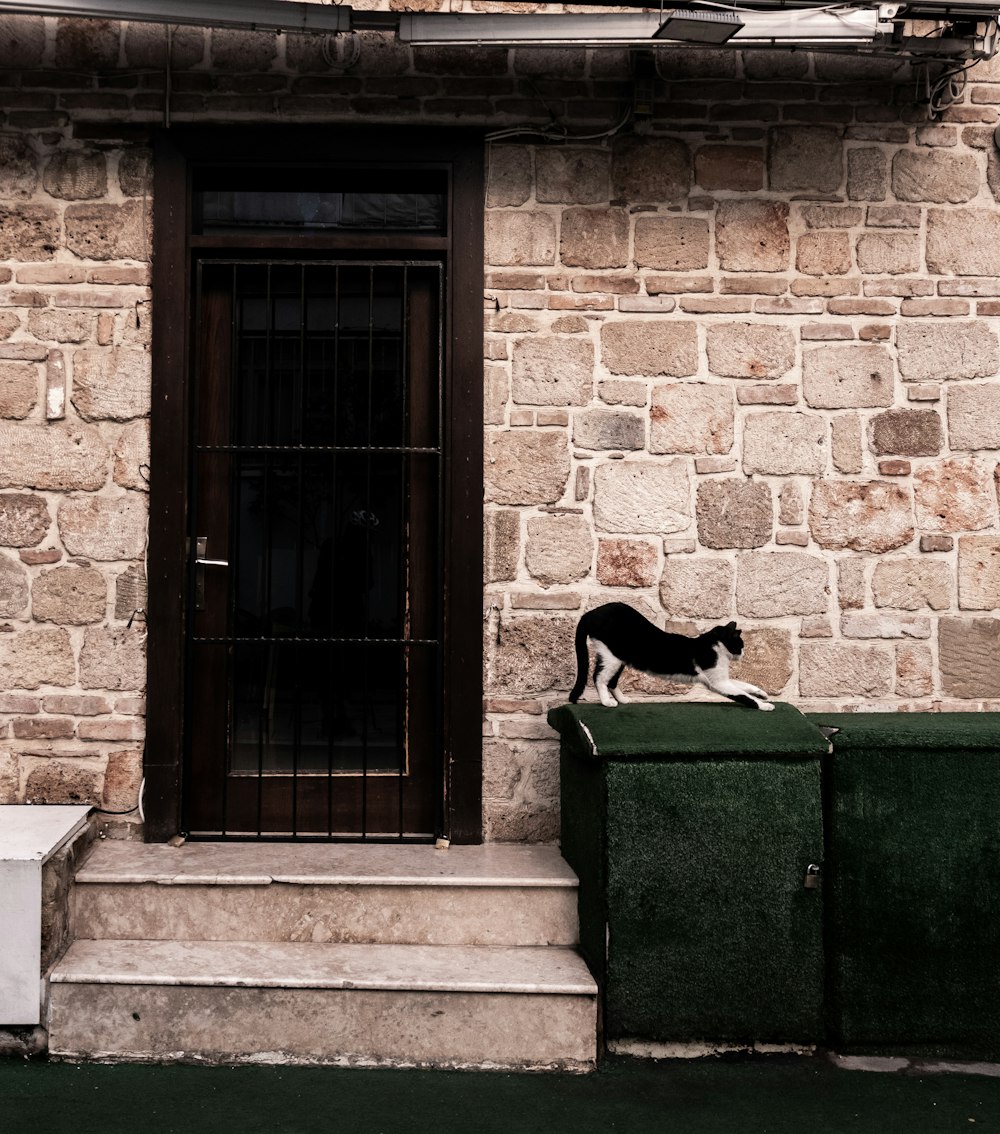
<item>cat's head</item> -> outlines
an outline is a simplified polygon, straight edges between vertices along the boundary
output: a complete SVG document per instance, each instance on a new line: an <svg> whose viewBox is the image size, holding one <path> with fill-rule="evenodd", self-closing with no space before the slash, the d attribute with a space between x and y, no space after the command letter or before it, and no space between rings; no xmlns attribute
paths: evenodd
<svg viewBox="0 0 1000 1134"><path fill-rule="evenodd" d="M722 645L732 660L742 656L744 645L740 629L734 621L727 624L715 627L711 632L715 641Z"/></svg>

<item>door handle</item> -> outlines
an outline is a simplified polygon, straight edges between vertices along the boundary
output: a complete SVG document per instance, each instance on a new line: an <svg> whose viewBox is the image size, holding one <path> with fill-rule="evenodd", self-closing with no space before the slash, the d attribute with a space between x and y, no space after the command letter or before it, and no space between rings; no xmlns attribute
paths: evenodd
<svg viewBox="0 0 1000 1134"><path fill-rule="evenodd" d="M216 567L229 567L228 560L206 558L208 537L198 536L195 542L196 556L194 560L195 572L195 610L201 611L205 609L205 585L204 568L209 566Z"/></svg>

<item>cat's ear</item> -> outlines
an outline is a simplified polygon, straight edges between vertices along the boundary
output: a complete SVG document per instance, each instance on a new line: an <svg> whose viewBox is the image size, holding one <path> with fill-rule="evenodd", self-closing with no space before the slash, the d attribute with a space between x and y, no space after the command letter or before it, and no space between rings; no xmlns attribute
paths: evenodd
<svg viewBox="0 0 1000 1134"><path fill-rule="evenodd" d="M737 630L737 624L735 621L731 621L724 627L725 631L729 632Z"/></svg>

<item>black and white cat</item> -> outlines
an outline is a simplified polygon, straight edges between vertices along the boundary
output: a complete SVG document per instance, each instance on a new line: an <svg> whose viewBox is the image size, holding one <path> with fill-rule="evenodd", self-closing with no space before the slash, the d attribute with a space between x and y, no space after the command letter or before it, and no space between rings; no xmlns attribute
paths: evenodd
<svg viewBox="0 0 1000 1134"><path fill-rule="evenodd" d="M596 649L594 681L602 705L610 708L628 701L616 686L625 666L683 683L699 683L729 699L752 708L768 711L774 708L764 691L748 683L730 678L729 663L741 655L744 647L740 631L735 622L717 626L695 638L662 631L635 609L623 603L616 602L603 605L585 613L578 623L575 640L577 664L577 679L569 697L570 702L577 702L586 685L589 658L587 640L593 641Z"/></svg>

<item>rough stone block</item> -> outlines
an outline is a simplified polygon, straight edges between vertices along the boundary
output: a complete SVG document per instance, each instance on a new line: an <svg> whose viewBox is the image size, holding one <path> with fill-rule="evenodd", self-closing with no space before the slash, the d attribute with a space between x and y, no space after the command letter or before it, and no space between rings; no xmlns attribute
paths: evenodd
<svg viewBox="0 0 1000 1134"><path fill-rule="evenodd" d="M28 604L28 576L23 566L16 560L0 553L0 617L19 617L26 611Z"/></svg>
<svg viewBox="0 0 1000 1134"><path fill-rule="evenodd" d="M819 557L800 552L751 551L737 555L736 605L740 616L766 618L826 613L829 603L829 566Z"/></svg>
<svg viewBox="0 0 1000 1134"><path fill-rule="evenodd" d="M641 407L646 405L649 397L649 389L645 382L616 379L599 381L598 394L602 401L610 405L623 405Z"/></svg>
<svg viewBox="0 0 1000 1134"><path fill-rule="evenodd" d="M526 565L530 575L544 586L572 583L585 577L590 573L594 554L594 540L589 524L581 517L573 515L531 516L527 523Z"/></svg>
<svg viewBox="0 0 1000 1134"><path fill-rule="evenodd" d="M103 153L96 151L62 151L55 154L46 164L43 175L43 187L50 196L66 200L90 200L106 196L108 184L106 159Z"/></svg>
<svg viewBox="0 0 1000 1134"><path fill-rule="evenodd" d="M892 164L892 185L895 196L902 201L925 203L943 203L960 204L968 201L978 194L981 180L981 173L976 155L969 153L947 153L940 150L916 150L903 148L896 151Z"/></svg>
<svg viewBox="0 0 1000 1134"><path fill-rule="evenodd" d="M147 149L138 147L124 151L119 159L118 172L119 185L123 194L128 197L141 197L149 194L152 189L152 153ZM174 34L185 31L194 31L201 35L201 29L174 28Z"/></svg>
<svg viewBox="0 0 1000 1134"><path fill-rule="evenodd" d="M888 163L884 151L869 147L848 149L847 154L848 171L847 176L847 194L850 200L871 201L882 201L886 199L888 183Z"/></svg>
<svg viewBox="0 0 1000 1134"><path fill-rule="evenodd" d="M29 200L34 194L38 181L37 158L28 137L17 133L0 133L0 200ZM10 41L7 36L17 37L9 31L9 16L0 16L0 67L8 54Z"/></svg>
<svg viewBox="0 0 1000 1134"><path fill-rule="evenodd" d="M0 635L0 687L6 690L37 689L41 686L72 686L76 679L76 666L68 631L64 629L29 629Z"/></svg>
<svg viewBox="0 0 1000 1134"><path fill-rule="evenodd" d="M53 341L63 343L80 343L92 338L94 334L94 315L88 311L42 309L30 311L28 315L28 327L32 334L41 341Z"/></svg>
<svg viewBox="0 0 1000 1134"><path fill-rule="evenodd" d="M29 488L63 490L96 490L106 482L108 451L96 430L90 426L77 426L0 423L0 488Z"/></svg>
<svg viewBox="0 0 1000 1134"><path fill-rule="evenodd" d="M515 433L488 433L485 442L485 498L487 502L505 505L556 503L562 496L569 478L570 466L567 436L561 431L520 430Z"/></svg>
<svg viewBox="0 0 1000 1134"><path fill-rule="evenodd" d="M277 56L277 34L258 31L214 27L211 36L211 56L213 64L218 68L245 73L267 72Z"/></svg>
<svg viewBox="0 0 1000 1134"><path fill-rule="evenodd" d="M601 330L601 360L613 374L652 376L686 377L695 374L698 364L697 325L692 321L640 320L623 320L603 323Z"/></svg>
<svg viewBox="0 0 1000 1134"><path fill-rule="evenodd" d="M25 419L37 405L39 382L39 368L35 363L29 362L10 361L0 363L0 417L11 419Z"/></svg>
<svg viewBox="0 0 1000 1134"><path fill-rule="evenodd" d="M596 148L568 147L540 147L535 150L536 183L535 188L536 200L540 203L573 204L594 204L609 201L610 156L607 150Z"/></svg>
<svg viewBox="0 0 1000 1134"><path fill-rule="evenodd" d="M550 214L541 212L503 212L487 211L485 219L485 235L486 263L498 266L529 265L551 265L555 263L556 253L555 220Z"/></svg>
<svg viewBox="0 0 1000 1134"><path fill-rule="evenodd" d="M818 415L798 412L775 411L749 414L744 422L743 469L745 473L761 473L770 475L819 474L825 470L827 459L826 437L827 429L825 420Z"/></svg>
<svg viewBox="0 0 1000 1134"><path fill-rule="evenodd" d="M896 335L900 374L907 382L934 382L991 376L1000 368L1000 349L995 331L985 321L949 321L942 323L902 323L897 326Z"/></svg>
<svg viewBox="0 0 1000 1134"><path fill-rule="evenodd" d="M145 496L130 494L112 498L96 496L69 497L60 504L57 514L58 527L65 548L71 554L103 561L138 559L143 555L146 540L147 506Z"/></svg>
<svg viewBox="0 0 1000 1134"><path fill-rule="evenodd" d="M52 622L64 625L82 625L103 620L107 612L107 583L101 572L93 568L68 565L42 572L34 581L32 587L32 614L35 621Z"/></svg>
<svg viewBox="0 0 1000 1134"><path fill-rule="evenodd" d="M948 392L947 411L949 443L953 450L1000 449L1000 383L990 383L981 385L959 385L951 387Z"/></svg>
<svg viewBox="0 0 1000 1134"><path fill-rule="evenodd" d="M627 201L631 204L670 204L684 199L688 194L691 182L691 159L689 149L680 142L668 139L641 137L624 134L614 139L612 162L612 189L614 198Z"/></svg>
<svg viewBox="0 0 1000 1134"><path fill-rule="evenodd" d="M807 275L818 276L845 275L851 271L852 265L849 235L845 232L811 232L798 237L796 252L796 266L799 271Z"/></svg>
<svg viewBox="0 0 1000 1134"><path fill-rule="evenodd" d="M926 260L928 272L945 275L1000 276L1000 214L993 208L932 209L927 214Z"/></svg>
<svg viewBox="0 0 1000 1134"><path fill-rule="evenodd" d="M660 584L660 600L669 618L725 619L733 612L733 567L730 561L705 557L676 558L668 556Z"/></svg>
<svg viewBox="0 0 1000 1134"><path fill-rule="evenodd" d="M962 536L958 542L958 573L959 607L963 610L993 610L1000 607L1000 538L993 536Z"/></svg>
<svg viewBox="0 0 1000 1134"><path fill-rule="evenodd" d="M103 784L101 804L105 809L121 811L137 805L143 774L143 754L140 749L134 750L116 750L109 753Z"/></svg>
<svg viewBox="0 0 1000 1134"><path fill-rule="evenodd" d="M920 468L914 476L915 508L918 527L927 532L944 532L975 531L990 527L996 522L996 499L990 470L973 458L947 458Z"/></svg>
<svg viewBox="0 0 1000 1134"><path fill-rule="evenodd" d="M668 271L684 271L708 267L709 259L709 229L707 220L691 217L641 216L636 220L635 233L635 261L640 268L652 268Z"/></svg>
<svg viewBox="0 0 1000 1134"><path fill-rule="evenodd" d="M596 408L575 413L573 423L573 443L580 448L590 450L641 450L645 444L645 419L630 412Z"/></svg>
<svg viewBox="0 0 1000 1134"><path fill-rule="evenodd" d="M597 568L597 580L602 586L621 587L651 587L657 583L659 561L656 548L645 540L623 539L601 539L598 545Z"/></svg>
<svg viewBox="0 0 1000 1134"><path fill-rule="evenodd" d="M146 634L144 629L115 629L100 627L88 627L85 631L84 642L80 655L80 684L85 689L130 690L144 690L146 686Z"/></svg>
<svg viewBox="0 0 1000 1134"><path fill-rule="evenodd" d="M745 378L779 378L790 371L795 364L796 350L794 334L789 329L766 324L742 323L711 324L707 330L707 353L709 368L713 374L726 377Z"/></svg>
<svg viewBox="0 0 1000 1134"><path fill-rule="evenodd" d="M598 269L624 267L629 261L629 220L625 209L599 208L573 208L564 210L561 218L560 259L564 265Z"/></svg>
<svg viewBox="0 0 1000 1134"><path fill-rule="evenodd" d="M843 144L839 131L823 126L778 126L769 130L769 186L776 191L812 190L819 192L833 192L840 188L843 177Z"/></svg>
<svg viewBox="0 0 1000 1134"><path fill-rule="evenodd" d="M752 192L762 189L764 181L764 152L762 148L754 146L726 145L704 145L695 154L695 179L698 185L707 190L730 190L740 192Z"/></svg>
<svg viewBox="0 0 1000 1134"><path fill-rule="evenodd" d="M487 208L522 205L530 198L532 182L532 152L527 146L494 144L488 150L488 179Z"/></svg>
<svg viewBox="0 0 1000 1134"><path fill-rule="evenodd" d="M654 387L650 412L649 451L655 453L725 454L732 449L734 425L734 407L731 389L703 383L678 383Z"/></svg>
<svg viewBox="0 0 1000 1134"><path fill-rule="evenodd" d="M501 618L497 629L498 641L491 659L489 688L492 694L530 696L553 690L569 690L575 677L575 657L573 643L575 619L565 616L545 614Z"/></svg>
<svg viewBox="0 0 1000 1134"><path fill-rule="evenodd" d="M943 429L940 416L935 411L898 409L873 416L870 425L871 449L876 455L925 456L933 456L940 453L943 442Z"/></svg>
<svg viewBox="0 0 1000 1134"><path fill-rule="evenodd" d="M55 760L44 763L36 764L27 776L25 788L25 804L66 805L98 805L101 798L101 777L99 769L94 765L77 760Z"/></svg>
<svg viewBox="0 0 1000 1134"><path fill-rule="evenodd" d="M598 466L595 473L594 517L595 525L601 531L630 535L645 533L667 534L683 531L691 524L690 484L686 462L682 460L651 461L616 461Z"/></svg>
<svg viewBox="0 0 1000 1134"><path fill-rule="evenodd" d="M916 698L930 696L933 692L933 655L930 647L914 642L900 642L896 648L896 680L895 691L897 696Z"/></svg>
<svg viewBox="0 0 1000 1134"><path fill-rule="evenodd" d="M757 685L773 696L780 695L791 679L793 671L793 654L791 636L788 631L774 628L743 630L744 652L740 659L732 665L731 671L732 677Z"/></svg>
<svg viewBox="0 0 1000 1134"><path fill-rule="evenodd" d="M948 610L951 604L951 570L947 563L940 561L907 558L881 561L875 565L872 583L874 603L878 607L912 611L927 608L934 610Z"/></svg>
<svg viewBox="0 0 1000 1134"><path fill-rule="evenodd" d="M892 357L884 346L877 344L860 345L831 345L803 351L803 391L807 403L814 408L832 409L847 408L887 407L893 404L894 370Z"/></svg>
<svg viewBox="0 0 1000 1134"><path fill-rule="evenodd" d="M66 247L84 259L108 260L130 260L145 261L150 259L152 226L148 202L135 200L121 204L107 203L68 205L65 211Z"/></svg>
<svg viewBox="0 0 1000 1134"><path fill-rule="evenodd" d="M996 659L1000 654L1000 618L940 618L938 638L938 657L942 692L949 697L966 699L990 697L1000 697L1000 668L996 664Z"/></svg>
<svg viewBox="0 0 1000 1134"><path fill-rule="evenodd" d="M114 482L122 487L147 491L149 487L149 450L150 440L148 419L141 419L129 423L122 430L112 449Z"/></svg>
<svg viewBox="0 0 1000 1134"><path fill-rule="evenodd" d="M594 355L593 346L589 340L551 336L516 339L513 346L512 393L514 403L534 405L585 405L591 401L593 389Z"/></svg>
<svg viewBox="0 0 1000 1134"><path fill-rule="evenodd" d="M854 613L845 613L841 619L841 633L846 638L890 639L907 638L925 639L930 637L931 631L930 619L926 618L902 617L879 614Z"/></svg>
<svg viewBox="0 0 1000 1134"><path fill-rule="evenodd" d="M512 581L516 578L520 554L520 514L515 510L488 510L485 515L484 536L484 581L488 583L503 581Z"/></svg>
<svg viewBox="0 0 1000 1134"><path fill-rule="evenodd" d="M109 420L123 421L147 415L150 407L151 357L147 351L123 347L107 348L81 348L74 352L72 402L80 416L86 421Z"/></svg>
<svg viewBox="0 0 1000 1134"><path fill-rule="evenodd" d="M19 493L0 493L0 545L10 547L35 547L42 541L49 527L51 520L46 501L43 497Z"/></svg>
<svg viewBox="0 0 1000 1134"><path fill-rule="evenodd" d="M859 609L865 606L866 586L865 578L866 568L866 560L854 557L837 561L837 582L838 604L842 610Z"/></svg>
<svg viewBox="0 0 1000 1134"><path fill-rule="evenodd" d="M789 206L783 202L754 200L727 200L719 203L716 221L716 248L721 268L726 271L776 272L788 269L790 245L788 226Z"/></svg>
<svg viewBox="0 0 1000 1134"><path fill-rule="evenodd" d="M862 470L864 461L862 447L861 423L858 414L842 414L834 417L831 423L831 450L834 467L841 473L856 474Z"/></svg>
<svg viewBox="0 0 1000 1134"><path fill-rule="evenodd" d="M863 234L858 238L856 251L859 270L865 273L885 275L918 272L920 268L921 250L919 235L904 233L888 233L873 232Z"/></svg>
<svg viewBox="0 0 1000 1134"><path fill-rule="evenodd" d="M804 522L805 512L803 497L801 489L797 483L789 481L782 484L779 496L779 522L786 525L798 525Z"/></svg>
<svg viewBox="0 0 1000 1134"><path fill-rule="evenodd" d="M761 547L770 540L773 529L773 508L770 487L765 483L741 479L715 479L704 482L698 486L696 508L699 539L704 546L717 549Z"/></svg>
<svg viewBox="0 0 1000 1134"><path fill-rule="evenodd" d="M808 641L800 645L799 678L799 692L802 697L884 697L891 691L895 670L895 658L891 649L881 645L865 645L852 643Z"/></svg>
<svg viewBox="0 0 1000 1134"><path fill-rule="evenodd" d="M879 554L903 546L911 541L914 535L912 498L907 486L890 482L821 481L814 485L810 505L810 528L813 538L824 548L836 550L848 549Z"/></svg>
<svg viewBox="0 0 1000 1134"><path fill-rule="evenodd" d="M52 259L60 243L60 228L58 213L47 205L15 204L0 204L0 260L42 261Z"/></svg>

